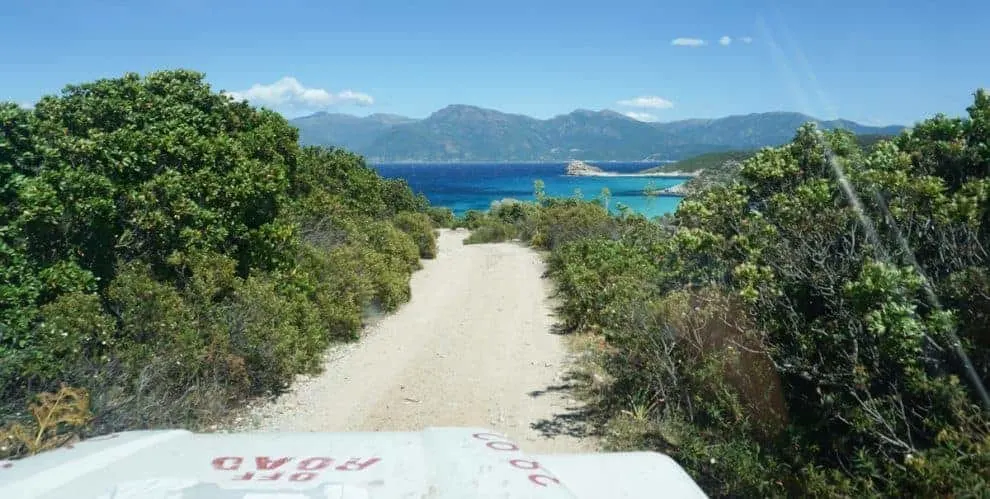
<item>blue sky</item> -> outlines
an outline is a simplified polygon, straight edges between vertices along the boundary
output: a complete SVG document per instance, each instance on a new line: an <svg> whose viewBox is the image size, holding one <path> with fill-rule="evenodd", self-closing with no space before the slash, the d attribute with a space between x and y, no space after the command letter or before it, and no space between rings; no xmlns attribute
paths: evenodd
<svg viewBox="0 0 990 499"><path fill-rule="evenodd" d="M962 114L976 87L990 87L990 29L990 2L979 0L684 1L474 0L313 1L295 0L159 0L155 2L94 0L5 0L3 10L5 28L0 33L0 99L29 103L66 85L134 72L181 67L203 71L215 89L232 91L292 116L322 110L365 114L381 112L421 117L451 103L471 104L544 118L576 109L612 109L659 121L779 110L800 111L820 117L839 116L873 124L910 123L935 113Z"/></svg>

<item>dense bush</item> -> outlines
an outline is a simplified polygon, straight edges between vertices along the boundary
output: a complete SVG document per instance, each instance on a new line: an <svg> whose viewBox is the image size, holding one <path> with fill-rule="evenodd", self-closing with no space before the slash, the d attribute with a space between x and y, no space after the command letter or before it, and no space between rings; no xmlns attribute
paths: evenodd
<svg viewBox="0 0 990 499"><path fill-rule="evenodd" d="M418 248L420 257L426 259L432 259L436 257L437 249L436 233L434 229L433 221L429 215L423 213L401 212L395 217L394 222L397 227L412 237Z"/></svg>
<svg viewBox="0 0 990 499"><path fill-rule="evenodd" d="M450 208L438 207L429 207L426 212L433 224L437 228L453 228L457 222L453 212Z"/></svg>
<svg viewBox="0 0 990 499"><path fill-rule="evenodd" d="M475 230L471 231L470 235L464 239L464 244L472 244L501 242L513 239L516 235L517 231L515 227L511 224L497 220L491 220L479 225Z"/></svg>
<svg viewBox="0 0 990 499"><path fill-rule="evenodd" d="M603 199L585 200L578 198L550 198L543 195L541 182L536 181L537 202L525 202L512 199L494 202L487 213L470 210L458 222L459 226L471 229L471 235L465 240L465 244L495 242L519 238L541 249L554 249L568 242L593 237L611 237L617 233L618 227L616 220L609 215Z"/></svg>
<svg viewBox="0 0 990 499"><path fill-rule="evenodd" d="M365 314L376 309L391 310L409 298L409 274L419 266L419 256L435 254L435 242L425 197L414 195L403 181L382 179L357 156L338 149L298 148L296 131L277 113L256 109L211 90L199 73L177 70L67 86L60 95L44 97L31 112L12 104L0 104L0 309L0 419L14 419L35 392L54 392L62 382L86 391L93 415L91 432L206 422L245 397L281 391L297 373L317 370L321 353L331 341L356 337Z"/></svg>
<svg viewBox="0 0 990 499"><path fill-rule="evenodd" d="M656 275L656 269L643 253L634 248L610 239L588 238L567 243L552 253L549 262L549 271L557 279L557 290L563 298L559 312L565 326L571 330L578 329L599 332L604 324L613 324L617 318L613 304L646 299L649 288L643 284L651 282Z"/></svg>
<svg viewBox="0 0 990 499"><path fill-rule="evenodd" d="M617 235L617 224L601 203L586 200L572 199L552 199L543 201L542 206L530 223L522 223L521 228L523 237L532 241L535 246L550 250L560 247L571 241L599 238L610 238Z"/></svg>
<svg viewBox="0 0 990 499"><path fill-rule="evenodd" d="M457 228L466 228L470 230L475 230L488 220L486 213L478 210L468 210L464 215L455 220L454 227Z"/></svg>
<svg viewBox="0 0 990 499"><path fill-rule="evenodd" d="M990 96L980 90L966 119L937 116L865 152L847 131L821 133L810 124L800 128L791 144L760 151L724 181L703 187L683 200L672 221L648 222L639 217L604 218L597 203L541 199L514 227L535 245L552 250L548 266L561 294L560 318L568 329L593 336L597 404L611 417L605 429L611 448L651 448L671 454L712 496L917 497L976 496L990 495L990 428L979 389L990 381L990 261L985 250L990 244ZM509 223L493 212L477 220ZM961 349L972 362L971 372L957 353Z"/></svg>

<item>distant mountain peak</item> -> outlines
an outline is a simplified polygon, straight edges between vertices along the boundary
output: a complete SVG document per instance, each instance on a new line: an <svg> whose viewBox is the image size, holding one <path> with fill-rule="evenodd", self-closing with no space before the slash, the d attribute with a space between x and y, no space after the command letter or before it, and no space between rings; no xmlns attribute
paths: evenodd
<svg viewBox="0 0 990 499"><path fill-rule="evenodd" d="M611 109L593 110L580 108L566 114L558 115L551 119L555 120L578 117L585 119L594 119L599 118L611 120L618 119L628 121L637 121L625 115Z"/></svg>
<svg viewBox="0 0 990 499"><path fill-rule="evenodd" d="M460 104L454 103L456 104L450 104L440 109L440 111L445 110L489 110L480 106L465 104Z"/></svg>
<svg viewBox="0 0 990 499"><path fill-rule="evenodd" d="M601 115L628 119L632 119L627 116L626 115L610 109L604 109L600 111Z"/></svg>
<svg viewBox="0 0 990 499"><path fill-rule="evenodd" d="M573 111L569 114L573 114L589 116L604 116L613 115L624 116L619 113L608 109L594 110L580 108Z"/></svg>
<svg viewBox="0 0 990 499"><path fill-rule="evenodd" d="M432 113L427 119L440 119L465 116L477 116L485 114L487 110L480 107L460 104L451 104L440 109Z"/></svg>
<svg viewBox="0 0 990 499"><path fill-rule="evenodd" d="M534 118L519 114L512 114L492 109L460 104L447 106L433 113L422 121L423 125L442 126L470 125L476 130L497 124L500 129L507 130L529 126L534 122L539 121Z"/></svg>
<svg viewBox="0 0 990 499"><path fill-rule="evenodd" d="M460 104L450 104L434 112L431 116L436 115L442 115L464 113L499 113L499 111L494 110L472 105Z"/></svg>

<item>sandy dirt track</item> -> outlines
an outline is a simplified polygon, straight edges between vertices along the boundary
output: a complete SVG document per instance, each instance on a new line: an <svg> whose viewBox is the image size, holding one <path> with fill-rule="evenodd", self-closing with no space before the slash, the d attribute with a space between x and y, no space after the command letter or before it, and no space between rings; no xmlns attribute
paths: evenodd
<svg viewBox="0 0 990 499"><path fill-rule="evenodd" d="M520 443L528 452L574 452L595 450L593 439L581 437L580 405L570 397L564 380L569 356L562 337L551 332L553 320L548 281L541 278L545 267L538 254L517 244L462 245L467 232L443 230L440 237L438 258L424 261L424 269L412 275L412 301L368 328L359 342L335 348L328 353L325 373L297 381L289 393L251 409L245 426L262 431L359 431L418 430L431 426L481 426L501 431Z"/></svg>

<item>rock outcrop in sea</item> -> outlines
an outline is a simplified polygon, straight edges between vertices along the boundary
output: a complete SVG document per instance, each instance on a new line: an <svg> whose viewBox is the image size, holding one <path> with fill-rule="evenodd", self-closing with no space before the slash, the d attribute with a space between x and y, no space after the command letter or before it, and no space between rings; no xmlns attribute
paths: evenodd
<svg viewBox="0 0 990 499"><path fill-rule="evenodd" d="M604 170L579 160L573 160L568 163L566 171L566 175L577 176L597 176L603 174Z"/></svg>
<svg viewBox="0 0 990 499"><path fill-rule="evenodd" d="M688 190L685 186L686 184L682 183L664 188L649 188L644 189L644 195L649 196L677 196L682 197L688 195Z"/></svg>

